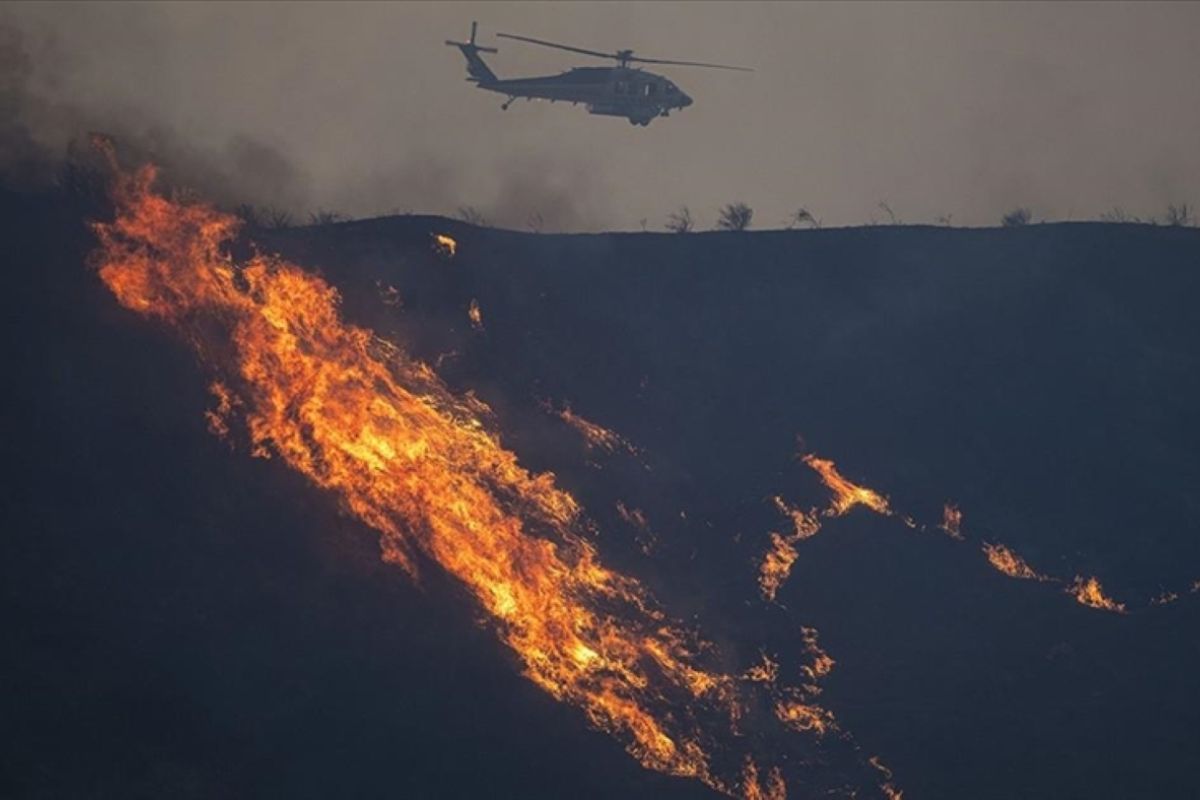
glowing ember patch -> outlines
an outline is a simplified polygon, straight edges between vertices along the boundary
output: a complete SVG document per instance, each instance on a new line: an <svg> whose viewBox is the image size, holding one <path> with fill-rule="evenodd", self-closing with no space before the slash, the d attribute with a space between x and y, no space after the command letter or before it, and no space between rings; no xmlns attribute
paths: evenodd
<svg viewBox="0 0 1200 800"><path fill-rule="evenodd" d="M457 244L456 240L449 236L444 234L433 234L432 245L435 253L446 258L453 258L457 252Z"/></svg>
<svg viewBox="0 0 1200 800"><path fill-rule="evenodd" d="M945 503L943 511L943 519L940 528L948 535L952 538L959 540L964 538L961 530L963 515L960 509L956 505L949 503Z"/></svg>
<svg viewBox="0 0 1200 800"><path fill-rule="evenodd" d="M481 310L477 300L472 299L468 309L468 317L474 329L478 331L483 331L483 320Z"/></svg>
<svg viewBox="0 0 1200 800"><path fill-rule="evenodd" d="M795 507L789 505L779 497L773 497L773 502L779 512L789 518L793 524L793 532L790 538L794 541L799 541L810 538L820 531L821 525L815 511L805 512Z"/></svg>
<svg viewBox="0 0 1200 800"><path fill-rule="evenodd" d="M747 800L786 800L787 795L786 786L778 768L773 768L769 771L765 780L760 782L759 774L757 766L752 759L747 758L742 772L742 787L741 796Z"/></svg>
<svg viewBox="0 0 1200 800"><path fill-rule="evenodd" d="M627 524L634 528L636 540L640 550L647 555L651 554L657 543L657 538L652 530L644 513L641 509L628 507L623 501L618 500L615 505L619 517Z"/></svg>
<svg viewBox="0 0 1200 800"><path fill-rule="evenodd" d="M795 730L800 731L812 732L822 735L837 727L831 713L817 706L812 706L796 700L780 700L775 707L776 717L782 722Z"/></svg>
<svg viewBox="0 0 1200 800"><path fill-rule="evenodd" d="M770 533L771 547L764 556L759 568L759 586L762 597L769 601L774 601L781 586L787 579L798 556L796 543L813 536L821 529L820 521L815 511L807 513L789 505L779 497L774 497L773 502L779 512L790 519L793 525L793 532L787 536L776 533Z"/></svg>
<svg viewBox="0 0 1200 800"><path fill-rule="evenodd" d="M985 554L990 565L1000 572L1010 577L1027 580L1044 581L1050 581L1050 578L1037 572L1012 550L1001 544L986 543L982 543L982 549Z"/></svg>
<svg viewBox="0 0 1200 800"><path fill-rule="evenodd" d="M1176 602L1179 598L1178 593L1168 591L1164 591L1150 601L1152 605L1167 605Z"/></svg>
<svg viewBox="0 0 1200 800"><path fill-rule="evenodd" d="M882 763L878 756L871 756L867 762L884 776L885 780L879 787L883 795L889 800L903 800L903 792L892 784L893 774L891 770Z"/></svg>
<svg viewBox="0 0 1200 800"><path fill-rule="evenodd" d="M641 530L648 530L649 526L646 518L644 514L640 509L627 507L623 501L617 501L616 508L619 516L627 523Z"/></svg>
<svg viewBox="0 0 1200 800"><path fill-rule="evenodd" d="M1076 576L1072 584L1067 588L1067 592L1076 598L1077 602L1086 606L1116 613L1125 613L1125 606L1117 602L1105 595L1102 586L1097 578L1091 577L1085 579L1081 576Z"/></svg>
<svg viewBox="0 0 1200 800"><path fill-rule="evenodd" d="M873 490L851 482L839 473L833 461L819 458L810 454L803 457L804 463L817 472L823 482L834 494L831 505L824 513L828 516L842 516L856 506L862 505L881 515L890 516L892 512L887 499Z"/></svg>
<svg viewBox="0 0 1200 800"><path fill-rule="evenodd" d="M761 662L753 666L744 673L744 677L748 680L756 682L773 684L777 680L779 671L779 666L778 662L770 658L766 653L762 653L761 658Z"/></svg>
<svg viewBox="0 0 1200 800"><path fill-rule="evenodd" d="M818 644L818 631L814 628L804 626L801 630L806 653L813 659L811 663L801 669L809 679L815 681L820 679L831 673L837 662Z"/></svg>
<svg viewBox="0 0 1200 800"><path fill-rule="evenodd" d="M572 411L569 405L565 405L562 409L554 412L561 420L569 425L579 433L588 449L597 449L610 453L621 450L633 455L637 455L637 449L630 443L618 434L610 430L588 420Z"/></svg>
<svg viewBox="0 0 1200 800"><path fill-rule="evenodd" d="M798 557L798 552L789 539L777 533L770 533L771 547L764 556L759 569L759 584L762 597L768 601L774 601L780 588L790 575L791 569Z"/></svg>
<svg viewBox="0 0 1200 800"><path fill-rule="evenodd" d="M235 399L226 386L218 381L210 384L210 390L217 402L217 408L205 412L205 417L207 421L209 431L220 438L226 438L230 435L229 420L233 412L233 407Z"/></svg>

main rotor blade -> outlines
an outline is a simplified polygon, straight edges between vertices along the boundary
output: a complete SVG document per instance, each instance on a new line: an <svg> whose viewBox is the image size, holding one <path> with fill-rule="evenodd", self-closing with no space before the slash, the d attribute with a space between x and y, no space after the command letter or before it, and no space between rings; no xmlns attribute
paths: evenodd
<svg viewBox="0 0 1200 800"><path fill-rule="evenodd" d="M604 58L616 59L620 58L617 54L585 49L552 42L519 35L515 35L503 33L497 33L496 37L506 38L540 45L572 52Z"/></svg>
<svg viewBox="0 0 1200 800"><path fill-rule="evenodd" d="M749 72L754 72L751 68L705 62L684 61L648 58L633 55L632 51L624 50L611 53L581 48L525 36L497 32L496 37L506 38L577 53L616 60L624 64L634 62L669 65L691 66L713 68Z"/></svg>
<svg viewBox="0 0 1200 800"><path fill-rule="evenodd" d="M645 58L637 56L629 56L626 60L630 62L636 62L669 65L673 65L705 67L747 72L754 72L755 70L751 68L703 62L696 62Z"/></svg>

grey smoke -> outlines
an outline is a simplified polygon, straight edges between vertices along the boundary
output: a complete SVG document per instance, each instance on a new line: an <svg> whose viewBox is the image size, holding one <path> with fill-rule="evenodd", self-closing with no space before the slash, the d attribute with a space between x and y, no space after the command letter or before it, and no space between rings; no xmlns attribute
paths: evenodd
<svg viewBox="0 0 1200 800"><path fill-rule="evenodd" d="M886 202L905 222L931 222L951 214L955 224L995 224L1011 208L1028 205L1038 219L1093 218L1117 205L1142 217L1162 213L1168 203L1200 203L1200 86L1194 78L1200 65L1200 3L969 4L628 3L278 4L9 4L1 15L22 35L26 64L3 63L5 115L20 80L23 128L3 122L7 155L38 145L59 153L73 130L116 128L187 164L198 179L227 181L227 192L254 203L366 215L398 210L444 213L472 204L498 223L523 228L530 214L542 214L547 228L636 228L643 217L659 228L681 204L692 208L700 228L712 226L721 205L743 199L755 209L756 227L779 226L803 206L830 225L864 223ZM498 98L465 84L460 55L441 40L461 35L478 18L485 43L501 29L603 49L629 47L652 56L743 62L758 68L754 75L663 69L697 99L695 107L641 130L570 107L520 102L501 113ZM500 75L543 74L597 61L507 42L490 61Z"/></svg>

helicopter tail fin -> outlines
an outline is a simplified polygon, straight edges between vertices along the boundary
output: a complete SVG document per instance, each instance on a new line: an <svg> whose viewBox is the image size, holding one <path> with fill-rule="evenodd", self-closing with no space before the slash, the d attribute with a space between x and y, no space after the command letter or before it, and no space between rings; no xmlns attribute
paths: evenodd
<svg viewBox="0 0 1200 800"><path fill-rule="evenodd" d="M478 46L475 42L476 37L477 23L472 21L470 38L467 43L446 40L445 45L458 47L463 54L467 61L468 80L483 84L494 82L498 80L497 76L479 56L479 52L494 53L498 52L496 48Z"/></svg>

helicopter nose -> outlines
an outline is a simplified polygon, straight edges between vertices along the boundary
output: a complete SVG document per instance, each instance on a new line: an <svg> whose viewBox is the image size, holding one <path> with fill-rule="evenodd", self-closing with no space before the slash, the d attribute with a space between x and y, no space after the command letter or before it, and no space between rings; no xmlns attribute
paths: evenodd
<svg viewBox="0 0 1200 800"><path fill-rule="evenodd" d="M693 104L693 99L688 95L684 93L681 93L681 107L685 108Z"/></svg>

